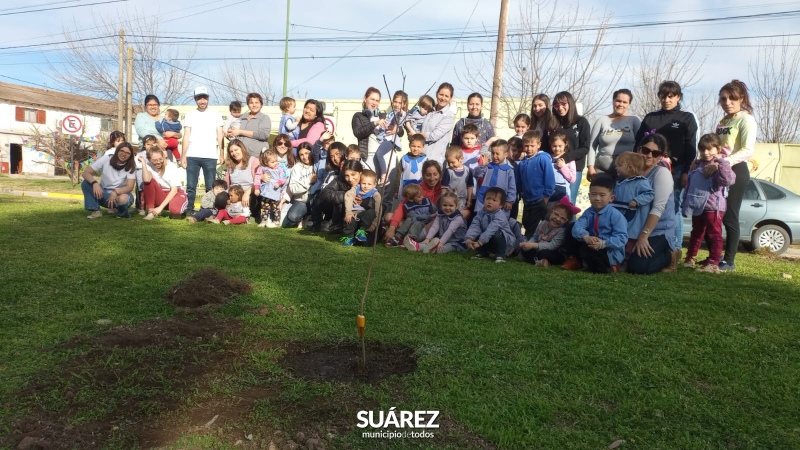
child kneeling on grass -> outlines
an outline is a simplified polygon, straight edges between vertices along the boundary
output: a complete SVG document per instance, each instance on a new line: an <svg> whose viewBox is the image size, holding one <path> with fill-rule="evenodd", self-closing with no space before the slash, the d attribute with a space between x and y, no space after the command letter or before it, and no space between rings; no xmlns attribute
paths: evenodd
<svg viewBox="0 0 800 450"><path fill-rule="evenodd" d="M546 220L540 221L532 237L527 241L520 244L521 254L527 262L540 266L560 265L567 259L566 250L564 246L568 231L565 225L572 221L575 214L581 210L571 204L568 196L564 196L556 203L549 207L549 215Z"/></svg>
<svg viewBox="0 0 800 450"><path fill-rule="evenodd" d="M589 197L591 206L576 222L572 230L573 237L581 242L579 253L584 268L594 273L605 273L616 272L624 257L624 251L628 236L627 231L628 224L623 214L610 204L614 199L614 193L615 182L609 174L599 174L594 176L590 186Z"/></svg>
<svg viewBox="0 0 800 450"><path fill-rule="evenodd" d="M517 246L517 237L511 227L507 212L503 209L506 203L506 192L498 187L490 187L485 192L483 198L483 208L477 212L465 236L465 246L478 252L471 259L487 259L490 253L495 254L495 263L504 263L507 257L515 251Z"/></svg>
<svg viewBox="0 0 800 450"><path fill-rule="evenodd" d="M377 229L380 217L378 211L381 205L381 196L375 187L377 183L377 174L371 170L364 170L361 174L358 182L344 195L345 211L343 236L340 240L344 246L352 246L356 242L363 244L369 244L369 235Z"/></svg>
<svg viewBox="0 0 800 450"><path fill-rule="evenodd" d="M443 192L440 198L440 208L430 227L424 240L417 242L410 236L406 236L403 243L406 248L411 251L421 251L425 253L446 253L454 251L466 251L466 246L464 239L467 229L466 221L458 207L460 199L454 191Z"/></svg>

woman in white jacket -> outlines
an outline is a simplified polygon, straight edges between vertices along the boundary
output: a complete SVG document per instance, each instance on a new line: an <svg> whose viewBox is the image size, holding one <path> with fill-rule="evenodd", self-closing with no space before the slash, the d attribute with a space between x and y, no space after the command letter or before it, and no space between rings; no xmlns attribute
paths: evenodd
<svg viewBox="0 0 800 450"><path fill-rule="evenodd" d="M422 126L422 133L425 138L426 144L424 151L429 160L434 160L444 167L445 153L452 138L453 130L455 122L455 111L451 104L451 100L453 96L454 90L453 86L449 83L445 82L440 85L437 91L437 103L435 109L425 116Z"/></svg>

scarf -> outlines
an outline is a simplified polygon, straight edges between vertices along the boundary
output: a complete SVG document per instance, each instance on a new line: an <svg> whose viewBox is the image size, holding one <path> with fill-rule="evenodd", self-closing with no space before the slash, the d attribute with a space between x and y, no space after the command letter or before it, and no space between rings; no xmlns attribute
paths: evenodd
<svg viewBox="0 0 800 450"><path fill-rule="evenodd" d="M410 168L412 173L417 173L419 170L418 160L426 156L424 154L416 156L416 157L410 155L410 153L408 153L402 157L403 161L410 164Z"/></svg>
<svg viewBox="0 0 800 450"><path fill-rule="evenodd" d="M362 193L361 190L361 186L357 184L356 189L356 196L360 196L363 199L369 198L373 197L377 190L376 188L373 188L369 191Z"/></svg>

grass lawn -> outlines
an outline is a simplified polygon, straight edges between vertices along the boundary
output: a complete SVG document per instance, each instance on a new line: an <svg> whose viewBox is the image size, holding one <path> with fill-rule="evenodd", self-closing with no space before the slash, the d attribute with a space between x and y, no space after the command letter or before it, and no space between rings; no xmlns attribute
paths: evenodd
<svg viewBox="0 0 800 450"><path fill-rule="evenodd" d="M81 190L80 183L73 185L67 178L46 178L38 179L14 177L6 175L0 175L0 189L5 189L35 192L46 192L72 194L81 195Z"/></svg>
<svg viewBox="0 0 800 450"><path fill-rule="evenodd" d="M169 448L265 448L276 432L327 435L324 448L402 448L601 449L622 438L622 449L800 449L800 296L798 263L741 253L735 274L699 274L682 267L678 274L643 276L572 273L512 261L499 265L458 255L426 255L379 247L366 308L368 342L412 348L417 359L415 372L374 383L313 382L296 377L281 358L300 347L356 344L355 322L371 250L344 247L318 236L292 230L259 229L252 226L190 225L183 221L104 218L88 221L80 203L0 196L0 269L3 293L0 303L0 447L16 448L19 437L32 434L26 418L45 417L67 430L92 430L97 443L69 444L62 448L137 448L156 444ZM163 297L181 278L210 266L251 283L253 290L208 315L177 312ZM436 439L363 439L354 413L359 410L388 411L392 406L400 410L439 410L442 416ZM105 338L110 328L95 322L109 318L114 326L145 327L153 338L136 348ZM198 323L208 331L187 331L172 344L157 339L171 327L187 330ZM238 408L217 431L203 423Z"/></svg>

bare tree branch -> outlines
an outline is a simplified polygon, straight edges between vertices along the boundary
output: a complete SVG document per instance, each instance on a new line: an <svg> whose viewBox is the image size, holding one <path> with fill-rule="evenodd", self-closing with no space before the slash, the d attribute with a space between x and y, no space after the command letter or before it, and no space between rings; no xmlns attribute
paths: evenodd
<svg viewBox="0 0 800 450"><path fill-rule="evenodd" d="M273 85L269 66L254 66L251 60L247 60L240 63L220 65L215 78L219 80L219 84L214 84L211 88L215 97L221 102L226 102L238 100L244 103L247 94L253 92L260 93L264 98L264 106L278 103L277 92Z"/></svg>
<svg viewBox="0 0 800 450"><path fill-rule="evenodd" d="M166 45L159 36L161 25L160 19L148 17L141 13L133 16L120 11L117 16L95 17L95 26L89 34L77 34L78 24L74 23L72 29L64 28L63 33L65 47L57 52L55 58L48 58L50 75L67 91L110 100L117 100L119 40L119 29L125 29L125 47L134 47L134 79L133 102L140 105L147 94L156 94L164 105L180 104L186 96L193 82L189 72L195 46ZM186 60L175 61L179 55Z"/></svg>
<svg viewBox="0 0 800 450"><path fill-rule="evenodd" d="M702 60L694 59L698 44L674 44L675 41L681 41L682 36L679 32L673 39L665 39L663 44L658 47L640 47L640 55L638 64L632 65L630 81L632 85L631 89L636 99L631 108L631 113L643 117L648 113L660 109L661 105L657 95L659 84L664 81L671 80L678 82L683 91L698 83L702 78L702 68L705 62L705 56ZM711 102L716 106L716 101Z"/></svg>
<svg viewBox="0 0 800 450"><path fill-rule="evenodd" d="M800 69L800 49L791 47L788 40L783 40L780 45L772 44L760 48L757 57L748 64L751 80L749 87L753 97L754 115L758 124L760 141L772 143L792 143L800 141L800 79L798 73Z"/></svg>
<svg viewBox="0 0 800 450"><path fill-rule="evenodd" d="M538 93L554 94L563 90L569 91L584 106L583 114L591 116L598 108L606 106L611 93L627 67L627 54L614 58L605 43L611 17L608 13L591 11L587 14L580 12L577 4L567 8L560 8L557 0L526 0L520 4L519 21L520 34L509 41L508 47L512 54L505 59L503 80L501 116L510 124L518 113L530 113L531 97ZM459 80L477 91L490 92L492 87L491 70L480 69L459 75ZM465 66L479 68L494 67L494 53L488 51L477 56L465 57ZM592 23L578 17L593 17Z"/></svg>

